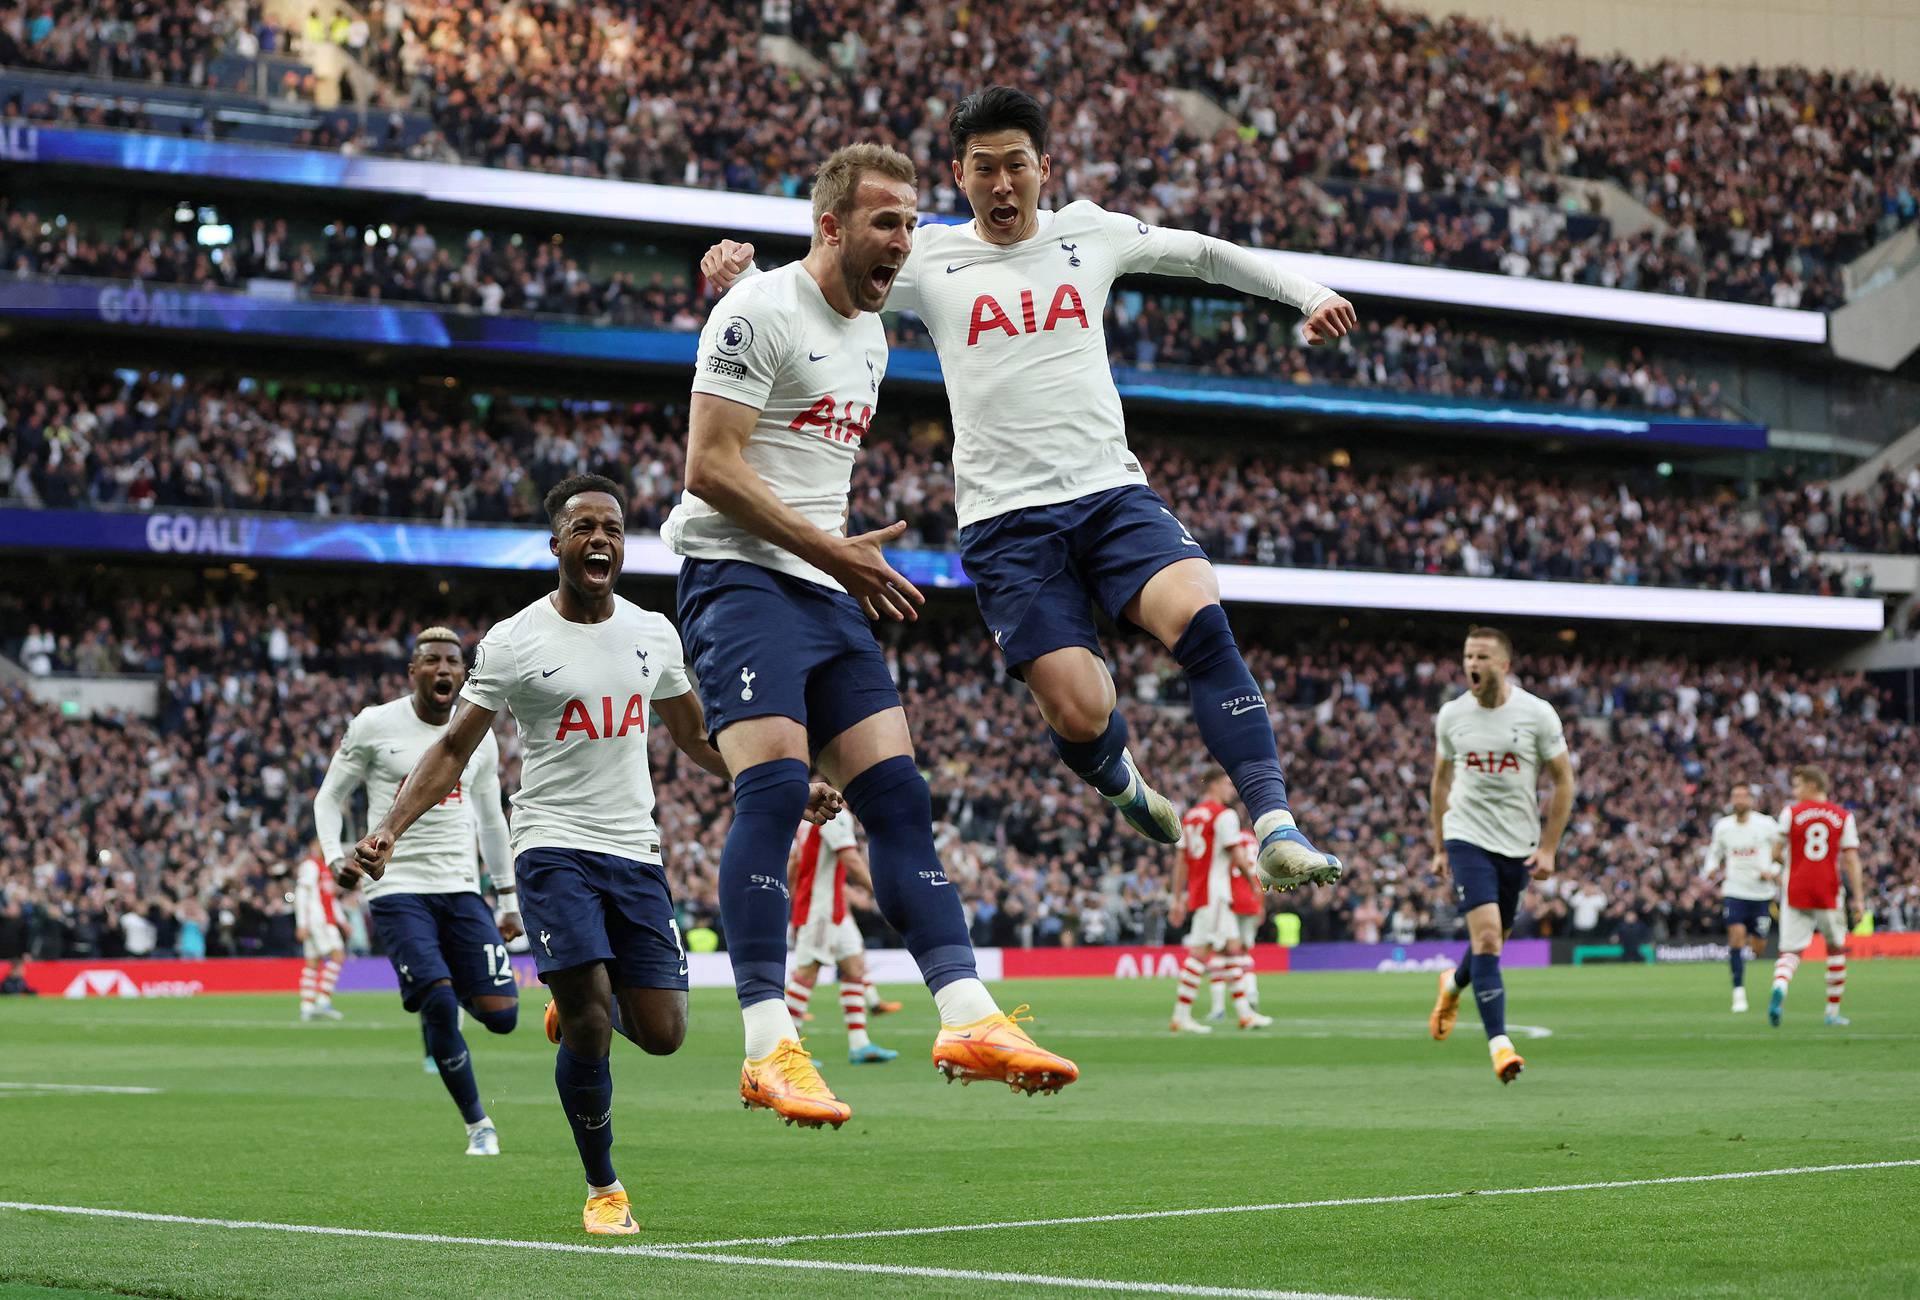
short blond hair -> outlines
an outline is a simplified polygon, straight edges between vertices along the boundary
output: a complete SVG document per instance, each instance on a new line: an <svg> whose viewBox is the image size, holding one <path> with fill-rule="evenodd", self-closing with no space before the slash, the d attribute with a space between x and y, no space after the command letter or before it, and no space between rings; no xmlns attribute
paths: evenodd
<svg viewBox="0 0 1920 1300"><path fill-rule="evenodd" d="M447 626L434 625L421 630L414 638L413 655L417 656L424 646L434 643L452 643L457 649L464 650L462 638L453 630Z"/></svg>
<svg viewBox="0 0 1920 1300"><path fill-rule="evenodd" d="M1509 635L1498 629L1481 625L1474 625L1469 628L1465 640L1482 639L1491 640L1500 646L1502 652L1510 661L1513 655L1513 645Z"/></svg>
<svg viewBox="0 0 1920 1300"><path fill-rule="evenodd" d="M829 212L842 219L851 211L860 182L870 171L889 179L902 182L917 190L917 171L911 159L899 151L888 146L868 141L842 147L830 155L817 170L812 191L812 214L816 238L820 217Z"/></svg>
<svg viewBox="0 0 1920 1300"><path fill-rule="evenodd" d="M1830 787L1826 772L1819 765L1803 764L1794 767L1791 771L1791 777L1805 782L1825 796Z"/></svg>

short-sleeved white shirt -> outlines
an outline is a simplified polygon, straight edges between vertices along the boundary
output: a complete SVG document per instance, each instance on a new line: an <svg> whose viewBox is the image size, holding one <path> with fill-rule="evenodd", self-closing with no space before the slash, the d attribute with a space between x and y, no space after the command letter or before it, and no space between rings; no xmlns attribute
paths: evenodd
<svg viewBox="0 0 1920 1300"><path fill-rule="evenodd" d="M575 623L563 618L547 595L492 628L479 645L462 696L482 708L511 712L522 744L521 788L512 800L511 843L515 857L533 847L576 848L658 864L661 859L648 754L651 701L678 697L691 689L680 638L669 620L615 595L613 616L598 624Z"/></svg>
<svg viewBox="0 0 1920 1300"><path fill-rule="evenodd" d="M1453 764L1454 776L1443 821L1443 837L1463 841L1504 857L1526 857L1539 847L1541 831L1538 789L1540 767L1568 750L1560 718L1549 703L1515 685L1505 703L1494 709L1484 708L1469 691L1445 703L1436 716L1437 753L1441 761Z"/></svg>

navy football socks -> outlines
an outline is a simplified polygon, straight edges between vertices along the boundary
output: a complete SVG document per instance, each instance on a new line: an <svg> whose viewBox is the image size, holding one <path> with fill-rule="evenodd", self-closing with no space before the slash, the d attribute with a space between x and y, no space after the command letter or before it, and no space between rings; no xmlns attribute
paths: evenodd
<svg viewBox="0 0 1920 1300"><path fill-rule="evenodd" d="M1286 788L1265 698L1242 657L1223 608L1215 603L1197 612L1171 652L1188 677L1191 705L1204 745L1232 780L1254 824L1269 812L1288 809Z"/></svg>
<svg viewBox="0 0 1920 1300"><path fill-rule="evenodd" d="M563 1043L557 1048L555 1076L556 1088L573 1134L589 1184L598 1187L610 1186L617 1180L610 1156L612 1146L611 1111L613 1091L608 1060L604 1057L594 1060L577 1056Z"/></svg>
<svg viewBox="0 0 1920 1300"><path fill-rule="evenodd" d="M1473 954L1471 958L1472 985L1487 1037L1491 1039L1506 1034L1504 985L1497 954Z"/></svg>
<svg viewBox="0 0 1920 1300"><path fill-rule="evenodd" d="M465 1121L470 1124L486 1117L478 1098L477 1082L472 1071L468 1047L458 1027L459 1005L451 986L437 983L428 989L419 1007L419 1015L429 1054L434 1058L443 1082Z"/></svg>
<svg viewBox="0 0 1920 1300"><path fill-rule="evenodd" d="M727 835L720 864L719 888L722 919L740 1006L745 1007L768 1000L783 999L786 969L786 937L790 908L785 871L789 850L807 805L809 790L807 765L795 759L779 759L753 766L736 775L733 820Z"/></svg>
<svg viewBox="0 0 1920 1300"><path fill-rule="evenodd" d="M1744 945L1731 945L1729 959L1731 967L1733 988L1740 989L1744 987L1744 978L1747 955Z"/></svg>
<svg viewBox="0 0 1920 1300"><path fill-rule="evenodd" d="M1071 741L1049 728L1049 736L1058 755L1069 768L1091 784L1103 795L1114 798L1124 795L1131 783L1124 760L1124 751L1129 739L1128 727L1122 713L1115 707L1103 734L1090 742Z"/></svg>
<svg viewBox="0 0 1920 1300"><path fill-rule="evenodd" d="M937 991L956 980L977 977L972 948L961 904L937 857L933 839L931 800L928 786L910 757L902 755L878 762L848 783L843 795L868 834L874 895L884 918L897 930L916 961L930 991Z"/></svg>

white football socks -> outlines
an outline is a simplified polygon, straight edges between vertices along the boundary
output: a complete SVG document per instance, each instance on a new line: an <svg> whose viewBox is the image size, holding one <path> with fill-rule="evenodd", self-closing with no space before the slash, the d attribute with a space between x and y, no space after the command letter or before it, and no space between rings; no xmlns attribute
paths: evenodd
<svg viewBox="0 0 1920 1300"><path fill-rule="evenodd" d="M745 1034L745 1055L750 1060L759 1060L771 1054L784 1039L798 1040L799 1036L784 998L776 996L751 1005L742 1009Z"/></svg>
<svg viewBox="0 0 1920 1300"><path fill-rule="evenodd" d="M979 978L963 978L949 983L933 994L943 1026L956 1027L973 1023L998 1013L1000 1009Z"/></svg>

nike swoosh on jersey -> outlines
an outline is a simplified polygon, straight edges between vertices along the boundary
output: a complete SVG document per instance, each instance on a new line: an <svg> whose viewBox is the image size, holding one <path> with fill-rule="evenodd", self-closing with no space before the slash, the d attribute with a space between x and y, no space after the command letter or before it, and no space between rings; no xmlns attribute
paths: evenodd
<svg viewBox="0 0 1920 1300"><path fill-rule="evenodd" d="M564 668L565 664L549 670L543 670L542 677L547 678Z"/></svg>
<svg viewBox="0 0 1920 1300"><path fill-rule="evenodd" d="M809 361L816 362L829 356L832 354L813 354L809 351Z"/></svg>
<svg viewBox="0 0 1920 1300"><path fill-rule="evenodd" d="M954 264L949 264L946 268L946 273L952 274L977 264L984 259L975 259L970 261Z"/></svg>

